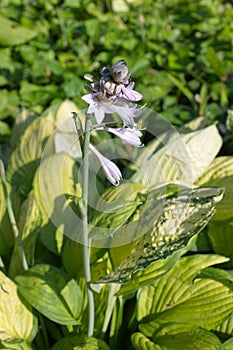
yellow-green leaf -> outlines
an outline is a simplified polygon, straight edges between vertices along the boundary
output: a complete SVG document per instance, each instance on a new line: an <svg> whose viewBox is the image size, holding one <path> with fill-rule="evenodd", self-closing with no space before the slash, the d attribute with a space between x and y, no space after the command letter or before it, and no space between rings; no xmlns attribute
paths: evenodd
<svg viewBox="0 0 233 350"><path fill-rule="evenodd" d="M140 329L145 335L155 337L167 334L175 334L192 331L197 327L202 327L210 330L216 327L220 324L231 314L233 305L233 294L228 287L217 281L207 278L196 278L200 270L208 266L226 261L226 258L215 255L196 255L185 257L180 260L178 264L163 277L157 280L149 286L142 288L138 297L138 318L141 323Z"/></svg>
<svg viewBox="0 0 233 350"><path fill-rule="evenodd" d="M66 337L65 337L59 341L53 346L51 350L102 350L111 350L103 340L85 336L83 335L73 334Z"/></svg>
<svg viewBox="0 0 233 350"><path fill-rule="evenodd" d="M6 276L0 270L0 341L9 342L19 341L24 341L30 344L34 337L36 333L37 329L37 321L32 312L31 307L26 301L21 299L18 295L17 290L15 283Z"/></svg>
<svg viewBox="0 0 233 350"><path fill-rule="evenodd" d="M153 187L159 185L169 182L178 182L190 187L196 182L216 156L220 149L222 144L222 139L215 125L212 125L206 128L186 134L176 136L166 143L166 145L154 154L152 154L148 161L132 176L131 180L134 182L141 183L145 186Z"/></svg>

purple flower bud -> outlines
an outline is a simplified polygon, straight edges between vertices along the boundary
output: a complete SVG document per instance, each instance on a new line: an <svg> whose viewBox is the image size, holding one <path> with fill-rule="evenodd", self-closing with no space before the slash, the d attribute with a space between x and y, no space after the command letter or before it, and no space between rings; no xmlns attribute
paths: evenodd
<svg viewBox="0 0 233 350"><path fill-rule="evenodd" d="M126 64L125 60L121 60L112 65L112 66L110 70L111 71L111 75L115 82L123 84L128 84L130 81L130 76L131 74L127 66L127 62Z"/></svg>

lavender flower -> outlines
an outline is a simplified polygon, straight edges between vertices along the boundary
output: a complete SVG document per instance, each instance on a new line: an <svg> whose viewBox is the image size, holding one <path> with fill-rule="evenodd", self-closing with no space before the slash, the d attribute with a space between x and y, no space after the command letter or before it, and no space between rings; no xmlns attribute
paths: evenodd
<svg viewBox="0 0 233 350"><path fill-rule="evenodd" d="M101 77L100 81L92 82L91 86L85 85L86 90L90 92L81 98L90 105L87 111L88 114L94 113L97 123L101 123L103 121L105 114L117 113L123 121L124 126L128 126L132 127L134 123L133 119L140 114L140 109L134 106L132 102L141 100L142 96L140 93L134 90L134 82L130 78L131 73L130 72L125 61L122 60L115 63L111 68L105 67L101 70Z"/></svg>
<svg viewBox="0 0 233 350"><path fill-rule="evenodd" d="M87 110L87 114L94 114L97 124L101 124L104 120L105 114L118 114L121 119L123 124L123 128L114 128L110 127L105 124L95 126L95 130L105 130L121 138L125 142L133 146L138 147L142 146L140 138L142 134L134 120L134 118L139 116L142 107L137 107L133 102L138 101L142 99L142 95L134 90L134 82L130 79L131 74L124 60L121 60L113 64L111 68L105 67L101 70L101 76L100 81L93 82L88 75L87 80L91 81L91 86L84 85L88 93L81 98L90 105ZM106 177L112 184L117 186L122 178L119 168L111 161L102 155L94 146L90 144L89 149L98 157Z"/></svg>
<svg viewBox="0 0 233 350"><path fill-rule="evenodd" d="M112 128L108 127L103 129L114 134L119 137L126 143L136 147L140 147L144 145L141 142L140 138L142 135L141 131L135 128Z"/></svg>
<svg viewBox="0 0 233 350"><path fill-rule="evenodd" d="M99 101L94 95L95 94L87 94L82 97L83 100L89 104L87 111L88 114L94 114L96 119L97 123L102 123L102 122L104 118L105 114L110 114L115 113L119 115L119 116L122 120L124 126L126 126L133 127L135 123L134 122L134 118L139 116L141 112L141 108L136 107L131 103L124 103L124 100L120 99L117 101L119 102L111 103L103 101Z"/></svg>
<svg viewBox="0 0 233 350"><path fill-rule="evenodd" d="M89 147L92 152L97 156L99 160L106 177L113 185L118 186L121 179L122 179L122 175L118 167L111 161L107 158L102 155L92 144L89 144Z"/></svg>

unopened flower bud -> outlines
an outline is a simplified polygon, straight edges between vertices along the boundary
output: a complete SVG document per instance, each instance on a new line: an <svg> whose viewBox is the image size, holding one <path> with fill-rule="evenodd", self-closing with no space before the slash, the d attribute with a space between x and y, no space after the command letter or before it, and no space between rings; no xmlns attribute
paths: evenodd
<svg viewBox="0 0 233 350"><path fill-rule="evenodd" d="M116 165L116 164L111 161L107 158L102 155L92 144L89 144L89 149L96 155L99 160L103 170L106 177L113 185L118 186L122 177L122 175L119 169Z"/></svg>
<svg viewBox="0 0 233 350"><path fill-rule="evenodd" d="M131 74L127 66L127 63L124 61L126 60L121 60L112 65L111 70L111 75L115 82L124 84L128 84L129 82L130 76Z"/></svg>

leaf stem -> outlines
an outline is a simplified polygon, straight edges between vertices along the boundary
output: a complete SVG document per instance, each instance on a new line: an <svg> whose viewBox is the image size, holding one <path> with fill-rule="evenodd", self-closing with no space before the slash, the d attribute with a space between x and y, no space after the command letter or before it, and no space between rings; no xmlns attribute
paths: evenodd
<svg viewBox="0 0 233 350"><path fill-rule="evenodd" d="M91 119L90 115L86 115L85 129L83 150L83 154L82 183L82 211L83 237L82 244L83 242L83 254L84 274L87 286L88 306L88 315L89 313L88 322L88 336L92 336L94 331L94 320L95 316L94 297L93 292L90 287L91 277L89 247L92 244L88 238L88 190L89 168L89 158L88 158L90 138L91 128Z"/></svg>
<svg viewBox="0 0 233 350"><path fill-rule="evenodd" d="M28 270L28 266L25 253L23 247L21 239L18 228L16 222L12 205L9 194L7 188L4 165L1 159L0 160L0 175L2 182L4 195L5 197L9 218L18 248L20 257L21 259L22 265L25 271Z"/></svg>

